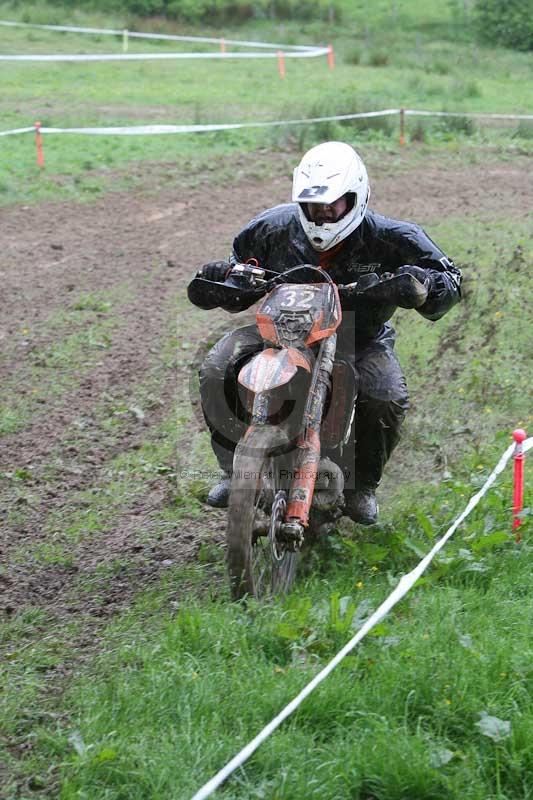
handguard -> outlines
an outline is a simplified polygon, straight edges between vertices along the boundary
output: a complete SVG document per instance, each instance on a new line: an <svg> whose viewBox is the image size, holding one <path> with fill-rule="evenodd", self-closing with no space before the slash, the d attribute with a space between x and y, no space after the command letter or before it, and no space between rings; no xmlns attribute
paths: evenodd
<svg viewBox="0 0 533 800"><path fill-rule="evenodd" d="M427 299L428 293L428 288L413 276L407 273L403 273L378 282L361 292L357 292L357 285L355 292L361 296L380 303L394 305L409 309L414 308L418 308L424 304Z"/></svg>
<svg viewBox="0 0 533 800"><path fill-rule="evenodd" d="M265 287L252 287L239 276L231 275L223 282L216 282L197 276L191 281L188 287L188 297L191 302L202 309L213 309L219 306L228 311L237 312L248 308L265 294Z"/></svg>

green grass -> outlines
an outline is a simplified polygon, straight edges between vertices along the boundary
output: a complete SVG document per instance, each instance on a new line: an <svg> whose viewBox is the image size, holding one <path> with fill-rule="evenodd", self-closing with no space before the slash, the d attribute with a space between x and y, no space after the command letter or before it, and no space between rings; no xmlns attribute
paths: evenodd
<svg viewBox="0 0 533 800"><path fill-rule="evenodd" d="M416 563L418 548L428 550L429 542L463 506L472 490L467 482L452 480L425 498L424 534L420 520L421 504L405 503L401 513L367 543L359 538L333 538L314 561L314 571L287 600L245 609L228 603L226 590L220 586L221 562L171 572L155 592L146 594L129 613L119 618L99 641L101 654L72 686L62 702L69 719L34 726L34 778L49 786L43 759L60 764L60 797L145 798L187 798L271 718L332 657L403 573ZM509 480L489 497L419 585L257 753L220 794L227 797L309 798L314 797L398 799L405 797L451 799L527 798L532 790L533 753L529 733L533 722L530 629L532 613L529 544L517 548L509 534ZM511 723L511 735L498 743L483 735L477 724L483 712ZM55 658L47 642L33 647L33 669Z"/></svg>
<svg viewBox="0 0 533 800"><path fill-rule="evenodd" d="M262 20L234 30L201 32L217 36L293 42L333 41L338 59L335 72L328 71L325 59L288 60L286 80L279 79L275 60L146 62L81 64L4 64L0 111L3 129L29 126L38 118L43 125L58 127L159 123L185 124L305 118L400 106L447 110L523 113L530 111L528 88L530 64L528 54L474 46L460 14L441 4L431 3L420 20L417 3L401 4L396 13L390 3L379 3L364 15L347 2L342 25L286 23L282 26ZM342 126L256 130L211 134L120 137L45 136L46 169L42 175L35 165L35 147L31 133L1 139L0 203L29 202L56 197L90 200L104 191L137 182L131 171L132 164L185 161L194 168L239 152L250 152L262 147L277 149L288 137L300 147L331 134L360 141L397 141L396 119ZM505 145L512 141L529 150L532 139L528 125L511 123L499 126L436 120L409 121L408 131L431 142L470 138ZM120 42L110 37L87 36L20 29L0 28L0 41L3 52L81 51L120 50ZM61 20L84 24L124 27L125 21L61 10ZM175 49L176 43L135 43L134 47L146 50ZM20 10L4 3L0 10L3 18L20 18ZM38 6L39 21L46 16L46 6ZM50 8L51 21L57 21L58 8ZM142 30L151 24L145 20L137 24Z"/></svg>
<svg viewBox="0 0 533 800"><path fill-rule="evenodd" d="M450 218L427 227L445 251L453 255L464 274L464 299L457 309L434 326L430 326L416 315L401 313L395 319L398 336L398 355L408 374L408 384L416 407L408 419L412 438L413 457L417 460L431 449L439 451L446 462L453 462L458 454L482 441L487 441L512 420L526 427L533 421L526 399L529 394L529 362L533 341L523 300L530 293L531 281L525 266L532 253L533 244L526 219L514 221L512 227L506 219L485 219L477 221L469 219ZM438 394L445 394L446 409L439 408ZM432 398L427 405L416 399L429 394ZM469 430L464 430L464 420L469 420Z"/></svg>

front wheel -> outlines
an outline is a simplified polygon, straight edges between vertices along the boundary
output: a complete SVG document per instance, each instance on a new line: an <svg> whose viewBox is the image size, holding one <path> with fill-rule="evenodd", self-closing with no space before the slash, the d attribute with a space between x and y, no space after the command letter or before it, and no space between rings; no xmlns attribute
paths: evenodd
<svg viewBox="0 0 533 800"><path fill-rule="evenodd" d="M261 599L271 595L286 593L291 587L295 578L298 553L287 549L272 536L272 516L281 515L284 509L284 490L290 474L291 457L287 453L289 443L286 434L279 428L265 426L250 430L236 447L228 510L227 536L228 566L232 598L236 600L249 596Z"/></svg>

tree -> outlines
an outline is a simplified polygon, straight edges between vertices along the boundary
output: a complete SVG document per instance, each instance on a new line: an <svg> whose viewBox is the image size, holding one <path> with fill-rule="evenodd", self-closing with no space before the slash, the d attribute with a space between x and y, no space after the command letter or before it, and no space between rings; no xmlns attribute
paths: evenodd
<svg viewBox="0 0 533 800"><path fill-rule="evenodd" d="M491 44L503 46L525 51L533 49L533 0L476 0L475 10L477 26L481 39Z"/></svg>

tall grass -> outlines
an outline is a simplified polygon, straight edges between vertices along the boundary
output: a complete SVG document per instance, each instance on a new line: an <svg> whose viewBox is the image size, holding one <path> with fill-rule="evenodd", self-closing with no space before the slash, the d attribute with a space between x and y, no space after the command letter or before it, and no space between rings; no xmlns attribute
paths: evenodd
<svg viewBox="0 0 533 800"><path fill-rule="evenodd" d="M533 791L533 750L529 735L533 721L533 675L530 630L533 612L528 543L517 548L509 532L509 481L497 488L420 584L229 782L220 796L237 797L301 798L320 797L386 800L525 798ZM225 589L204 601L190 593L175 613L164 612L164 599L154 629L142 624L143 604L111 628L102 643L103 655L69 693L70 723L39 743L64 760L61 797L186 798L241 747L326 663L389 591L403 571L411 568L436 534L463 507L472 488L457 478L415 504L405 503L402 513L372 537L334 537L313 560L312 573L287 600L245 608L228 604ZM510 724L509 735L493 736L479 724L484 714ZM220 561L196 578L205 586L219 574ZM177 571L171 578L176 591L186 578Z"/></svg>

